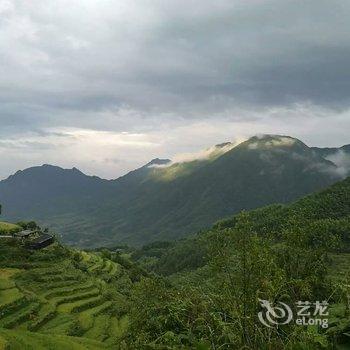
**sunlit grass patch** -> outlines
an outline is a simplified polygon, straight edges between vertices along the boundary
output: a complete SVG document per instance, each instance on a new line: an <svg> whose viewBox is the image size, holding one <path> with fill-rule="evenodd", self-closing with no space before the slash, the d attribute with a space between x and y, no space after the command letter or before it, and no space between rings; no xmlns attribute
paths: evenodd
<svg viewBox="0 0 350 350"><path fill-rule="evenodd" d="M1 307L14 302L22 298L23 296L23 294L16 288L10 288L8 289L0 290L0 307Z"/></svg>
<svg viewBox="0 0 350 350"><path fill-rule="evenodd" d="M16 286L14 280L11 278L14 276L20 272L21 272L21 270L12 268L1 268L0 271L0 291L6 289L14 288ZM0 298L0 302L1 304L1 300Z"/></svg>
<svg viewBox="0 0 350 350"><path fill-rule="evenodd" d="M78 291L81 292L90 290L94 288L94 284L91 281L80 284L77 284L64 287L54 288L51 289L43 294L43 297L50 299L50 298L63 296L70 295Z"/></svg>
<svg viewBox="0 0 350 350"><path fill-rule="evenodd" d="M110 316L108 315L98 315L98 316L94 318L93 326L84 334L84 337L95 339L102 341L106 340L109 336L109 332L108 332L110 325Z"/></svg>
<svg viewBox="0 0 350 350"><path fill-rule="evenodd" d="M119 338L123 336L127 330L129 324L129 320L127 314L119 319L116 317L111 317L110 323L109 336L112 338Z"/></svg>
<svg viewBox="0 0 350 350"><path fill-rule="evenodd" d="M40 332L43 333L56 334L67 335L74 322L74 317L70 314L59 314L47 322Z"/></svg>
<svg viewBox="0 0 350 350"><path fill-rule="evenodd" d="M4 234L16 232L22 229L21 228L21 227L15 224L10 223L6 222L0 221L0 234Z"/></svg>
<svg viewBox="0 0 350 350"><path fill-rule="evenodd" d="M1 336L0 337L0 350L4 350L8 349L8 344L6 340Z"/></svg>
<svg viewBox="0 0 350 350"><path fill-rule="evenodd" d="M6 279L11 278L15 275L24 270L22 270L14 268L0 268L0 278L2 279Z"/></svg>
<svg viewBox="0 0 350 350"><path fill-rule="evenodd" d="M103 299L96 293L97 296L89 297L91 298L78 299L78 300L67 303L62 304L58 306L57 311L59 312L63 312L68 313L77 312L88 309L89 308L98 305L103 302Z"/></svg>
<svg viewBox="0 0 350 350"><path fill-rule="evenodd" d="M87 310L80 313L78 318L82 328L86 330L87 330L93 326L94 317L104 312L112 306L112 301L108 301L104 303L103 304L92 307Z"/></svg>
<svg viewBox="0 0 350 350"><path fill-rule="evenodd" d="M59 335L44 334L21 331L16 331L0 329L0 337L10 344L9 349L12 350L46 350L50 349L65 350L95 350L106 349L106 345L95 340Z"/></svg>

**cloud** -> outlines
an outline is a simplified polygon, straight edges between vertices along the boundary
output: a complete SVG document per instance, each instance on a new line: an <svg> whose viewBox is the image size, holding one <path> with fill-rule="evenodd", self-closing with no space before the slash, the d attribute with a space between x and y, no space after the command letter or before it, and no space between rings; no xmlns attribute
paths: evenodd
<svg viewBox="0 0 350 350"><path fill-rule="evenodd" d="M13 138L4 139L0 140L0 154L3 166L0 175L2 177L7 177L10 173L27 166L40 165L46 163L56 164L66 168L71 168L78 165L83 170L92 175L97 174L106 177L116 178L124 172L132 169L137 166L139 162L144 160L142 153L147 154L159 146L157 138L147 135L139 133L97 131L89 129L60 128L55 132L51 132L50 129L40 133L30 132L18 134ZM119 162L115 161L119 157Z"/></svg>
<svg viewBox="0 0 350 350"><path fill-rule="evenodd" d="M178 163L189 162L197 160L204 160L221 155L227 152L233 148L237 145L237 142L235 143L228 142L228 143L222 146L216 145L218 146L213 146L206 149L195 152L189 153L183 153L177 154L175 155L170 163L163 165L164 166L169 166L173 164Z"/></svg>
<svg viewBox="0 0 350 350"><path fill-rule="evenodd" d="M338 175L342 176L340 177L345 177L349 175L350 173L350 154L342 150L339 150L329 155L325 158L327 159L336 165L337 167L336 171Z"/></svg>
<svg viewBox="0 0 350 350"><path fill-rule="evenodd" d="M301 4L294 1L203 1L181 1L176 3L160 1L115 2L111 1L78 1L73 3L61 0L48 4L45 0L32 3L22 1L6 1L2 11L3 21L0 39L3 58L1 73L4 102L34 108L39 106L44 110L106 110L126 106L138 110L174 112L196 115L226 109L238 104L278 105L309 100L326 106L348 106L349 75L347 66L350 56L350 29L346 14L350 5L343 1L327 2L311 1Z"/></svg>
<svg viewBox="0 0 350 350"><path fill-rule="evenodd" d="M263 147L266 148L272 148L280 146L290 147L291 146L295 143L295 139L289 137L281 136L276 136L273 140L263 141ZM261 141L258 142L253 142L248 145L248 149L256 149L260 146L261 148ZM264 137L264 135L258 135L256 136L260 139Z"/></svg>
<svg viewBox="0 0 350 350"><path fill-rule="evenodd" d="M23 161L13 164L3 158L2 176L12 170L14 165L22 167L48 158L44 162L54 161L69 164L69 160L61 159L61 149L83 152L75 158L76 165L109 177L123 173L149 156L170 157L177 153L197 152L214 144L258 133L285 133L322 146L326 140L334 144L338 142L348 143L350 98L348 94L350 81L350 25L348 19L350 4L343 0L327 1L257 0L179 1L147 0L126 1L96 0L77 1L59 0L52 2L41 0L30 2L23 0L1 0L0 5L0 137L7 142L7 153ZM100 162L95 159L120 159L118 168L99 169ZM9 144L7 140L17 138L27 154L18 155L18 146ZM66 130L90 130L95 135L69 135ZM146 142L143 156L135 155L135 149L142 146ZM99 156L92 149L89 162L90 143L98 146ZM124 150L124 154L112 155L111 147ZM103 137L114 142L102 149ZM47 132L58 135L40 135ZM40 148L46 148L40 156Z"/></svg>

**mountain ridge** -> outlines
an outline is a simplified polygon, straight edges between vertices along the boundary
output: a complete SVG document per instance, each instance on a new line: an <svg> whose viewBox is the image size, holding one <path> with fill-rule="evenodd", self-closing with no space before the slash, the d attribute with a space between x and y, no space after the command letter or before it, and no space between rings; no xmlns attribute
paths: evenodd
<svg viewBox="0 0 350 350"><path fill-rule="evenodd" d="M298 139L282 135L264 135L253 137L237 145L226 143L216 145L226 150L221 154L204 153L209 156L182 162L172 162L167 159L155 159L141 167L114 180L106 180L86 175L76 168L66 170L58 167L46 165L27 169L0 181L0 200L3 204L5 219L14 221L22 219L35 220L54 229L59 233L64 232L63 241L81 246L110 245L117 243L124 243L138 245L161 239L175 239L187 236L209 227L216 221L245 209L247 210L274 203L286 203L328 186L345 176L338 171L337 165L323 157L320 151L311 148Z"/></svg>

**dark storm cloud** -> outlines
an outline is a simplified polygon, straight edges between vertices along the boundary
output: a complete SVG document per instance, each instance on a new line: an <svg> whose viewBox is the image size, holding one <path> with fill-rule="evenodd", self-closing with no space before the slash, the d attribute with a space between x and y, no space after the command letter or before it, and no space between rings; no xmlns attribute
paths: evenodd
<svg viewBox="0 0 350 350"><path fill-rule="evenodd" d="M289 122L288 113L279 113L278 118L269 118L271 110L285 111L304 104L308 106L307 115L328 119L331 125L333 115L338 113L341 120L346 120L342 113L350 108L350 71L348 67L350 60L350 1L332 0L319 0L220 0L216 1L172 0L101 1L93 0L70 1L66 0L50 1L1 0L0 6L0 137L7 139L30 132L31 142L35 133L41 138L34 141L45 144L59 128L73 128L120 132L167 132L161 125L177 121L177 125L200 121L216 122L221 118L236 122L261 122L275 130L282 119ZM69 138L69 134L63 133L64 137Z"/></svg>
<svg viewBox="0 0 350 350"><path fill-rule="evenodd" d="M117 108L124 105L136 110L177 111L203 114L200 105L219 97L222 109L232 105L281 105L298 101L307 101L333 107L348 107L350 44L350 27L348 19L350 3L346 1L231 1L136 1L133 5L104 1L75 2L71 7L66 1L28 3L24 1L8 1L2 10L2 53L1 104L4 123L21 123L21 117L34 120L53 117L60 118L59 112L67 110L91 111ZM220 106L212 102L212 108L219 110Z"/></svg>

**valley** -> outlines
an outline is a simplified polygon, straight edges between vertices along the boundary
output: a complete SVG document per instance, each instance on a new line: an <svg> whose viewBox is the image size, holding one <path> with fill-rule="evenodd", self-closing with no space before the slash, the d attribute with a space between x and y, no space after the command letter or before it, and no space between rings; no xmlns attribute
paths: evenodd
<svg viewBox="0 0 350 350"><path fill-rule="evenodd" d="M210 228L216 221L244 210L249 210L275 203L288 203L308 194L322 189L340 180L346 176L347 169L344 164L331 162L330 151L309 147L301 141L288 136L273 135L255 136L237 145L225 143L211 147L205 153L206 157L178 163L165 160L157 159L115 180L105 180L92 176L87 176L77 169L64 169L49 165L38 166L21 171L0 182L0 199L3 205L3 218L8 221L33 220L59 234L63 242L80 247L89 248L119 244L138 246L161 240L175 240L195 235L198 231ZM345 146L339 149L332 149L331 156L340 151L343 157L347 157L349 148Z"/></svg>
<svg viewBox="0 0 350 350"><path fill-rule="evenodd" d="M26 248L19 240L4 237L0 242L0 350L45 349L215 349L221 346L232 350L247 344L252 349L296 349L304 345L309 349L348 349L350 342L350 303L350 177L323 190L286 205L276 204L250 211L245 211L218 222L209 229L185 239L154 242L139 248L123 246L85 250L70 247L57 240L48 247L34 251ZM269 329L258 321L257 314L262 311L257 299L282 301L290 304L297 300L326 300L328 304L328 328L313 326L299 326L292 323ZM3 223L2 236L11 236L11 230L21 229L18 225Z"/></svg>

